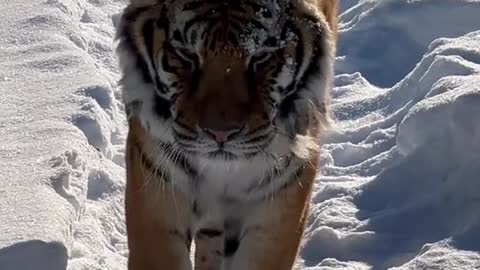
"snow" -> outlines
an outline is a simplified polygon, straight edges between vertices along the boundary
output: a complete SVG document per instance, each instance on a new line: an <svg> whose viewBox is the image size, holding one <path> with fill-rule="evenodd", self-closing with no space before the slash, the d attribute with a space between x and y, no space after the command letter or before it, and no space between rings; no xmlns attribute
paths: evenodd
<svg viewBox="0 0 480 270"><path fill-rule="evenodd" d="M299 259L299 270L348 270L381 269L403 270L480 269L480 163L480 74L480 0L341 0L340 37L332 105L336 122L325 139L322 151L322 173L315 186L310 217ZM126 2L118 0L56 0L36 1L18 0L0 2L0 14L3 22L0 28L0 179L0 269L51 270L126 269L127 247L123 212L125 121L118 83L119 77L114 50L114 24Z"/></svg>
<svg viewBox="0 0 480 270"><path fill-rule="evenodd" d="M116 97L118 74L114 57L113 30L110 16L119 11L124 4L120 2L49 0L45 1L4 1L0 3L0 11L3 23L0 29L0 79L2 112L0 123L0 269L65 269L68 260L68 269L103 269L102 264L109 269L119 269L117 265L125 265L126 241L124 225L121 221L123 208L122 195L124 172L122 165L125 133L125 123L120 103Z"/></svg>
<svg viewBox="0 0 480 270"><path fill-rule="evenodd" d="M446 37L457 37L476 30L480 29L480 21L477 17L480 11L480 6L477 0L470 1L466 0L361 0L358 4L344 12L340 17L342 26L341 35L342 40L339 45L339 54L346 57L346 61L341 63L337 68L339 73L360 71L369 81L384 87L389 87L405 77L409 71L413 69L431 42L437 38ZM355 1L345 1L347 5Z"/></svg>

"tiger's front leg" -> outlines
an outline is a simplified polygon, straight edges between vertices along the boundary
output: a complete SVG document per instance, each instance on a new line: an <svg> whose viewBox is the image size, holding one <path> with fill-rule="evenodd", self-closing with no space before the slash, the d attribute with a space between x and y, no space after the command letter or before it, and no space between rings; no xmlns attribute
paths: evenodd
<svg viewBox="0 0 480 270"><path fill-rule="evenodd" d="M135 140L134 132L130 131L127 147L127 177L126 200L126 218L129 249L128 270L191 270L192 268L189 257L191 238L190 227L190 204L187 196L175 188L172 183L165 182L153 168L149 168L148 162L141 157L140 147Z"/></svg>
<svg viewBox="0 0 480 270"><path fill-rule="evenodd" d="M315 175L315 168L306 168L300 178L278 193L267 199L257 206L238 239L238 243L233 242L226 242L226 250L231 249L231 254L225 254L226 266L225 270L291 270L294 265L303 233L308 211L310 195ZM238 250L234 245L238 244Z"/></svg>
<svg viewBox="0 0 480 270"><path fill-rule="evenodd" d="M154 211L148 210L149 206L145 205L145 201L141 202L131 198L129 199L127 209L127 225L130 251L128 265L128 270L192 270L189 254L191 239L188 228L185 224L184 219L175 212L175 208L179 206L179 195L176 194L177 205L175 206L172 200L167 201L164 199L157 204L163 210L159 211ZM167 198L172 195L166 195Z"/></svg>

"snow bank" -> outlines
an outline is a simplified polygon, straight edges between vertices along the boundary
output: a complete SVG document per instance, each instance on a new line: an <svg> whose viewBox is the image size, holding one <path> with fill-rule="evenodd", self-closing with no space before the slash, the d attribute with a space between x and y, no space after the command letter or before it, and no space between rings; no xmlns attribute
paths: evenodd
<svg viewBox="0 0 480 270"><path fill-rule="evenodd" d="M324 148L325 163L324 175L317 185L317 191L313 198L313 208L302 255L306 269L342 269L341 263L350 269L480 269L480 197L477 193L480 189L480 122L476 119L480 111L480 30L480 22L474 14L480 9L480 1L425 1L361 1L342 14L343 31L341 38L344 43L340 51L347 56L339 58L339 72L360 70L360 73L337 75L333 106L338 128L330 135ZM382 34L381 50L367 44L378 34ZM405 48L398 53L384 53L391 50L390 45ZM388 89L380 89L369 84L368 80L378 85L395 85ZM432 20L436 26L424 24L420 24L418 20ZM331 262L338 268L326 267L324 262ZM385 69L386 66L405 70Z"/></svg>
<svg viewBox="0 0 480 270"><path fill-rule="evenodd" d="M345 58L337 68L339 73L350 73L359 71L371 82L376 85L386 87L391 86L403 78L412 70L421 58L430 43L435 39L442 37L456 37L480 29L480 21L477 17L480 12L478 1L460 0L361 0L357 5L351 8L341 15L341 36L338 53ZM355 1L346 1L348 7Z"/></svg>
<svg viewBox="0 0 480 270"><path fill-rule="evenodd" d="M350 8L358 4L359 0L340 0L339 3L339 14L341 14L343 13Z"/></svg>
<svg viewBox="0 0 480 270"><path fill-rule="evenodd" d="M88 253L102 255L107 248L115 253L126 248L105 241L107 229L96 235L95 244L80 246L83 242L84 226L94 230L95 224L84 225L85 220L94 214L100 220L115 211L101 213L106 207L95 209L97 201L108 201L111 195L122 191L123 171L121 165L124 136L124 123L116 96L116 82L118 78L113 50L113 31L110 15L118 11L121 4L114 1L89 1L49 0L45 1L3 1L0 5L2 24L0 28L0 102L2 109L0 123L0 269L45 270L66 269L68 256L72 262ZM74 268L75 263L69 263L70 269L95 269L94 267ZM91 256L88 260L93 261L100 267L100 261ZM116 240L120 244L125 241L123 235ZM106 223L98 224L98 228L107 227ZM121 230L124 224L116 224Z"/></svg>
<svg viewBox="0 0 480 270"><path fill-rule="evenodd" d="M48 243L38 240L30 240L32 241L21 242L0 250L0 265L2 270L36 269L61 270L65 270L67 266L67 251L65 247L62 243Z"/></svg>

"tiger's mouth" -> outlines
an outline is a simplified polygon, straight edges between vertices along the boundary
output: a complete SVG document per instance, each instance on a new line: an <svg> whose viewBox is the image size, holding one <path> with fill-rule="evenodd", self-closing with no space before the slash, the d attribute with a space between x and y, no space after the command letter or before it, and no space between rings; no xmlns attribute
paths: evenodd
<svg viewBox="0 0 480 270"><path fill-rule="evenodd" d="M208 153L208 157L213 159L217 159L228 160L238 159L238 155L235 154L231 152L223 150L222 148L217 149L219 150L213 151Z"/></svg>
<svg viewBox="0 0 480 270"><path fill-rule="evenodd" d="M269 124L262 129L252 130L248 130L244 128L225 131L203 129L199 128L195 129L195 134L193 134L191 129L189 133L185 133L185 128L174 124L174 139L179 148L190 154L216 160L220 159L225 160L246 159L251 158L261 153L266 152L276 135L273 124Z"/></svg>

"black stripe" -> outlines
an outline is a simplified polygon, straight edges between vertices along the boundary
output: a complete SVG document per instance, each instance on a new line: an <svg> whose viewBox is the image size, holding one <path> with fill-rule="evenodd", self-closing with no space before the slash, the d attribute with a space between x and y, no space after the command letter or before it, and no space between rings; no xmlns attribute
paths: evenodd
<svg viewBox="0 0 480 270"><path fill-rule="evenodd" d="M246 140L248 141L242 142L246 144L251 144L255 143L260 142L270 137L271 135L271 133L267 133L269 134L257 136L253 138Z"/></svg>
<svg viewBox="0 0 480 270"><path fill-rule="evenodd" d="M302 14L298 16L312 24L316 25L317 23L318 25L319 19L319 18L313 15L305 13Z"/></svg>
<svg viewBox="0 0 480 270"><path fill-rule="evenodd" d="M302 166L300 166L290 178L289 180L284 183L280 186L275 188L275 189L270 191L265 194L264 198L268 198L269 197L273 194L278 193L287 188L291 185L294 184L298 183L300 177L304 169L304 167Z"/></svg>
<svg viewBox="0 0 480 270"><path fill-rule="evenodd" d="M190 249L192 239L191 234L191 233L188 229L186 233L181 233L178 229L174 229L170 231L170 234L178 238L186 244L187 249Z"/></svg>
<svg viewBox="0 0 480 270"><path fill-rule="evenodd" d="M158 145L160 146L165 154L166 158L169 158L170 160L177 168L182 170L187 175L192 178L196 177L198 174L196 169L192 166L188 160L182 153L172 151L172 145L161 141ZM164 171L161 166L156 166L143 152L140 146L137 146L139 152L140 152L142 164L147 167L148 171L154 172L165 181L170 182L171 178L168 172Z"/></svg>
<svg viewBox="0 0 480 270"><path fill-rule="evenodd" d="M156 68L156 63L154 62L153 39L155 28L155 22L152 20L147 20L142 28L142 32L148 56L149 59L145 59L140 52L140 49L136 46L135 39L134 28L135 22L140 15L150 8L147 7L127 11L122 17L122 26L117 33L117 37L116 38L121 40L119 47L122 47L133 55L135 63L136 69L140 72L142 79L145 83L151 83L155 84L157 90L161 93L166 93L168 89L160 80ZM156 23L158 27L163 28L168 34L168 21L165 16L162 16ZM154 70L153 78L148 66L147 61L149 61Z"/></svg>
<svg viewBox="0 0 480 270"><path fill-rule="evenodd" d="M185 11L189 11L197 9L201 7L206 3L202 1L192 1L194 2L190 2L186 4L185 4L182 10Z"/></svg>
<svg viewBox="0 0 480 270"><path fill-rule="evenodd" d="M284 161L281 165L281 166L274 168L270 171L260 183L256 183L252 185L247 189L247 193L256 192L258 192L265 188L270 187L273 180L274 181L278 178L282 176L287 170L290 166L292 162L293 156L291 155L287 157L286 157ZM291 180L290 180L286 182L291 182ZM296 178L296 176L292 178Z"/></svg>
<svg viewBox="0 0 480 270"><path fill-rule="evenodd" d="M242 31L244 27L243 28L242 23L240 19L239 21L232 19L230 19L229 22L229 26L234 30L238 32L241 32Z"/></svg>
<svg viewBox="0 0 480 270"><path fill-rule="evenodd" d="M183 36L182 36L181 32L177 29L176 29L173 34L173 39L174 39L182 43L184 42Z"/></svg>
<svg viewBox="0 0 480 270"><path fill-rule="evenodd" d="M252 152L244 154L244 158L247 159L251 159L258 155L260 153L257 151L253 151L255 152Z"/></svg>
<svg viewBox="0 0 480 270"><path fill-rule="evenodd" d="M192 30L192 33L191 31L190 36L189 45L193 45L191 46L195 47L197 42L198 34L197 30Z"/></svg>
<svg viewBox="0 0 480 270"><path fill-rule="evenodd" d="M254 1L243 1L242 4L249 6L256 12L257 12L263 9L268 9L268 8L262 5L257 3Z"/></svg>
<svg viewBox="0 0 480 270"><path fill-rule="evenodd" d="M169 35L170 25L169 21L166 14L166 11L163 11L161 16L160 16L156 22L157 27L164 30L167 36Z"/></svg>
<svg viewBox="0 0 480 270"><path fill-rule="evenodd" d="M298 92L294 92L283 99L279 106L278 111L279 117L284 118L288 118L288 117L291 113L295 111L295 106L294 102L299 98L299 94Z"/></svg>
<svg viewBox="0 0 480 270"><path fill-rule="evenodd" d="M273 78L278 78L278 77L280 73L283 69L283 68L286 64L286 62L284 58L283 51L278 51L275 53L277 58L281 59L279 64L273 67L273 69L271 72L272 79Z"/></svg>
<svg viewBox="0 0 480 270"><path fill-rule="evenodd" d="M180 121L177 120L179 119L175 119L175 124L176 124L182 128L192 133L197 134L196 130L192 128L185 124L184 124Z"/></svg>
<svg viewBox="0 0 480 270"><path fill-rule="evenodd" d="M261 13L264 17L268 19L268 18L272 18L273 16L272 12L266 8L262 10Z"/></svg>
<svg viewBox="0 0 480 270"><path fill-rule="evenodd" d="M220 157L224 160L234 160L238 158L238 156L230 152L225 151L221 150L216 150L218 151L210 152L208 153L209 157L213 158L217 158Z"/></svg>
<svg viewBox="0 0 480 270"><path fill-rule="evenodd" d="M176 54L179 57L178 60L183 63L182 64L181 70L185 70L183 69L193 71L198 67L196 67L196 63L194 59L196 58L196 54L191 53L187 50L182 48L176 48L175 50Z"/></svg>
<svg viewBox="0 0 480 270"><path fill-rule="evenodd" d="M154 105L153 103L154 108L153 109L157 116L165 120L171 118L171 109L170 111L172 104L168 100L158 95L155 95L154 100Z"/></svg>
<svg viewBox="0 0 480 270"><path fill-rule="evenodd" d="M215 50L216 45L220 35L220 32L217 28L217 30L213 32L210 36L212 37L209 44L209 49L213 51L214 50Z"/></svg>
<svg viewBox="0 0 480 270"><path fill-rule="evenodd" d="M174 74L178 76L178 72L177 68L169 64L168 57L165 52L162 56L162 69L167 72ZM176 53L172 51L168 53L174 53L172 54ZM166 46L165 50L169 50Z"/></svg>
<svg viewBox="0 0 480 270"><path fill-rule="evenodd" d="M295 27L293 23L286 23L287 27L287 31L289 28L298 38L298 43L296 47L296 57L295 62L297 63L295 72L293 77L294 79L292 83L286 87L285 92L284 94L289 93L295 90L296 90L298 73L299 73L304 61L304 46L305 46L303 38L301 31L297 28Z"/></svg>
<svg viewBox="0 0 480 270"><path fill-rule="evenodd" d="M156 61L156 57L152 55L151 57L152 65L154 66L155 70L154 78L157 88L162 94L166 94L168 91L168 86L163 83L160 79L158 74L158 70ZM167 18L167 12L165 8L162 8L160 18L155 22L157 27L164 31L166 36L168 36L169 32L169 21ZM153 39L152 41L152 47L153 45Z"/></svg>
<svg viewBox="0 0 480 270"><path fill-rule="evenodd" d="M148 66L141 54L139 50L136 46L135 41L133 30L134 21L144 12L148 9L146 8L141 8L131 11L127 12L123 14L122 19L121 28L117 31L116 39L120 40L120 44L119 47L126 50L132 54L135 62L136 70L139 70L143 81L146 83L152 83L152 78L151 78Z"/></svg>
<svg viewBox="0 0 480 270"><path fill-rule="evenodd" d="M148 171L154 174L160 179L167 183L171 182L171 179L168 173L160 168L161 167L156 167L150 159L146 156L145 156L141 150L140 146L137 146L140 156L142 166L145 166Z"/></svg>
<svg viewBox="0 0 480 270"><path fill-rule="evenodd" d="M203 22L208 22L208 20L206 18L202 17L198 17L196 18L189 20L191 21L186 22L183 30L183 35L186 36L189 31L195 24ZM203 40L203 36L202 34L202 38Z"/></svg>
<svg viewBox="0 0 480 270"><path fill-rule="evenodd" d="M288 94L282 101L279 107L279 116L282 118L287 118L295 109L294 102L299 98L299 94L295 90L301 89L296 78L303 64L304 58L304 48L305 44L301 34L301 31L294 26L293 23L289 22L290 23L286 23L286 28L283 29L287 31L290 29L293 33L297 35L298 39L298 43L296 49L296 63L297 61L296 69L294 75L294 80L288 85L283 94ZM304 78L307 71L302 76ZM287 32L282 33L286 35Z"/></svg>
<svg viewBox="0 0 480 270"><path fill-rule="evenodd" d="M274 186L275 188L276 189L266 191L263 197L263 199L267 199L268 198L274 194L278 193L287 188L293 184L297 184L302 173L304 169L304 167L303 166L299 166L286 182L279 186L278 187ZM269 181L267 186L267 182L261 187L266 188L271 187L271 181ZM256 190L257 193L261 190ZM282 175L280 175L276 177L280 177Z"/></svg>
<svg viewBox="0 0 480 270"><path fill-rule="evenodd" d="M151 7L147 7L143 6L145 7L140 7L132 9L130 9L126 12L123 14L123 18L128 21L131 22L135 21L139 15L140 16L143 13L148 11L150 8Z"/></svg>
<svg viewBox="0 0 480 270"><path fill-rule="evenodd" d="M264 42L263 45L265 47L273 47L278 46L278 41L277 37L273 36L268 37Z"/></svg>
<svg viewBox="0 0 480 270"><path fill-rule="evenodd" d="M229 30L227 32L227 39L229 43L230 41L230 44L238 44L239 42L239 41L236 34Z"/></svg>
<svg viewBox="0 0 480 270"><path fill-rule="evenodd" d="M159 77L157 72L155 72L155 82L156 88L159 92L161 94L166 94L168 92L169 88L168 86L161 81Z"/></svg>
<svg viewBox="0 0 480 270"><path fill-rule="evenodd" d="M196 137L193 137L179 132L175 130L174 131L174 136L178 139L182 140L191 141L196 139Z"/></svg>
<svg viewBox="0 0 480 270"><path fill-rule="evenodd" d="M154 26L154 21L152 20L147 20L144 25L142 29L143 36L144 38L144 42L149 59L149 60L151 64L155 69L155 64L153 60L154 58L153 46Z"/></svg>
<svg viewBox="0 0 480 270"><path fill-rule="evenodd" d="M153 82L155 83L156 87L160 93L164 94L168 91L168 87L161 81L158 75L158 71L157 66L155 61L154 50L154 40L155 24L154 20L147 20L144 25L142 29L143 36L144 38L144 42L148 56L148 60L153 68L153 74L151 75L153 78Z"/></svg>
<svg viewBox="0 0 480 270"><path fill-rule="evenodd" d="M266 100L266 101L272 108L276 106L277 105L277 101L272 97L268 94L266 96L265 94ZM271 92L275 91L274 90L271 86L270 89L269 87L270 91Z"/></svg>
<svg viewBox="0 0 480 270"><path fill-rule="evenodd" d="M226 1L223 3L227 4L227 7L230 12L235 11L241 13L246 13L246 11L243 5L242 1Z"/></svg>
<svg viewBox="0 0 480 270"><path fill-rule="evenodd" d="M240 244L238 237L232 236L233 237L229 237L225 238L224 245L224 255L225 257L229 257L233 256L238 249Z"/></svg>
<svg viewBox="0 0 480 270"><path fill-rule="evenodd" d="M197 238L203 238L207 237L208 238L212 238L219 237L223 235L223 231L221 230L209 228L203 228L205 229L201 229L196 233Z"/></svg>
<svg viewBox="0 0 480 270"><path fill-rule="evenodd" d="M313 54L310 60L310 63L304 74L303 74L298 83L298 88L304 89L307 84L312 78L316 78L321 72L321 64L320 60L325 56L324 48L322 47L323 43L323 36L320 32L315 38L313 43L315 47L313 49ZM311 101L315 106L317 110L321 108L320 100L312 99ZM317 89L310 89L313 91L317 91Z"/></svg>
<svg viewBox="0 0 480 270"><path fill-rule="evenodd" d="M267 137L262 141L258 143L254 144L253 143L248 145L248 146L240 148L240 150L244 151L248 151L250 150L252 151L249 153L247 153L247 155L251 153L252 152L254 152L258 153L260 148L261 149L264 148L269 145L272 140L274 139L274 136L273 131L270 136Z"/></svg>
<svg viewBox="0 0 480 270"><path fill-rule="evenodd" d="M189 177L193 178L197 176L198 174L197 170L191 165L189 161L183 154L173 150L171 144L163 142L162 141L159 145L161 146L163 151L167 154L167 157L175 159L170 161L175 162L176 166L181 168Z"/></svg>
<svg viewBox="0 0 480 270"><path fill-rule="evenodd" d="M267 122L263 124L252 130L250 130L243 136L248 137L256 133L261 130L263 130L269 127L272 124L269 122Z"/></svg>
<svg viewBox="0 0 480 270"><path fill-rule="evenodd" d="M198 202L195 200L193 203L192 207L192 211L193 213L196 217L200 217L201 215L201 211L198 205Z"/></svg>

